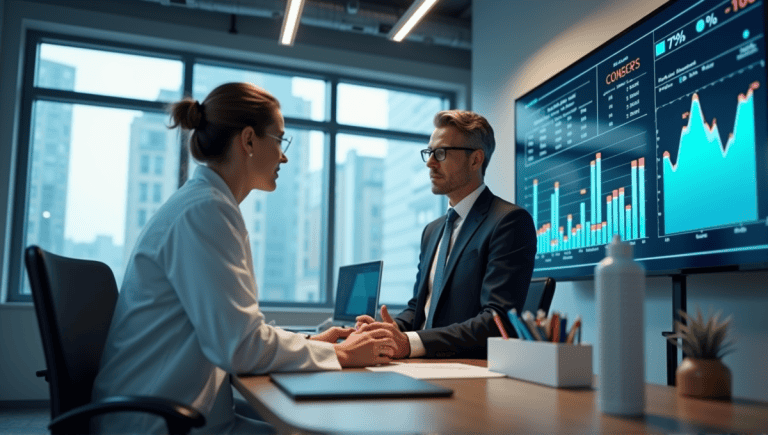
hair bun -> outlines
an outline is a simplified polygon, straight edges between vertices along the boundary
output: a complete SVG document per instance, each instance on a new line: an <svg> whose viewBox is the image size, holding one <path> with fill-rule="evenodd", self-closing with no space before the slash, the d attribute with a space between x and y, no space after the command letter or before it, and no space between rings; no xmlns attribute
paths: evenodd
<svg viewBox="0 0 768 435"><path fill-rule="evenodd" d="M206 120L205 113L204 109L205 109L204 105L195 100L192 108L195 113L191 114L190 119L193 120L193 128L197 130L201 129L205 127Z"/></svg>

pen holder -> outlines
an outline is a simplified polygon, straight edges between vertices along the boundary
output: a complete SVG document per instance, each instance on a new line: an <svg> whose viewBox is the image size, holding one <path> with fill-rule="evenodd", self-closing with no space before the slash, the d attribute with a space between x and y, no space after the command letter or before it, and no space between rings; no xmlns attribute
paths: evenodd
<svg viewBox="0 0 768 435"><path fill-rule="evenodd" d="M489 337L487 360L489 370L506 374L510 377L553 387L588 387L592 385L593 374L592 367L592 346L588 344L571 344L513 339L506 340L500 337Z"/></svg>

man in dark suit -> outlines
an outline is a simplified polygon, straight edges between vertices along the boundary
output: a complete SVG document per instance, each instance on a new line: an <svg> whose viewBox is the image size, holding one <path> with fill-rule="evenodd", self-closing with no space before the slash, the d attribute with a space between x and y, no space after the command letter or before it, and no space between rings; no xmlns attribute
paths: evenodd
<svg viewBox="0 0 768 435"><path fill-rule="evenodd" d="M485 118L472 112L451 110L439 112L434 119L435 129L430 139L429 148L422 151L422 157L429 167L433 193L448 196L450 206L448 213L427 225L422 236L418 270L413 297L404 311L393 320L384 305L381 310L382 322L376 322L369 316L360 316L357 323L358 329L386 328L394 331L398 349L395 357L486 358L488 336L499 336L500 332L493 319L494 311L500 314L507 331L513 330L505 313L512 308L522 311L533 269L536 246L536 236L533 220L527 211L496 196L483 184L484 175L495 146L493 130Z"/></svg>

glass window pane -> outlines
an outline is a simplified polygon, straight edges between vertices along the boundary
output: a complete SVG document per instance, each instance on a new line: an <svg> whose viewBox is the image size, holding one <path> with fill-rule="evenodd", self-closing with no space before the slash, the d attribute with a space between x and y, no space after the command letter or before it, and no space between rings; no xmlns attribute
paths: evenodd
<svg viewBox="0 0 768 435"><path fill-rule="evenodd" d="M142 227L155 211L159 205L147 202L148 185L161 185L162 202L177 188L179 158L178 133L165 127L166 115L136 111L39 101L33 105L27 211L25 245L36 244L47 250L61 255L102 261L111 267L120 285L124 273L125 263ZM140 156L145 154L163 157L166 163L161 174L141 173ZM154 133L152 143L142 142L141 137L149 131ZM29 294L28 281L24 280L23 294Z"/></svg>
<svg viewBox="0 0 768 435"><path fill-rule="evenodd" d="M337 119L340 124L427 134L431 134L434 128L432 121L437 112L448 108L448 100L439 97L396 91L380 88L340 83L338 89Z"/></svg>
<svg viewBox="0 0 768 435"><path fill-rule="evenodd" d="M57 45L44 43L39 47L35 86L56 89L153 101L173 101L181 98L181 86L183 75L183 66L182 61Z"/></svg>
<svg viewBox="0 0 768 435"><path fill-rule="evenodd" d="M322 132L286 128L286 135L292 135L294 139L287 153L288 163L281 165L277 182L277 188L274 192L252 191L240 205L249 235L254 263L254 271L259 290L259 300L272 302L311 302L324 303L326 298L320 286L321 272L321 245L325 232L321 229L323 211L322 188L324 181L324 168L323 159L326 139Z"/></svg>
<svg viewBox="0 0 768 435"><path fill-rule="evenodd" d="M227 82L249 82L265 89L275 96L281 103L282 114L286 117L290 117L322 121L326 120L326 83L322 80L284 75L278 75L246 70L200 64L195 64L194 69L193 94L195 99L201 101L216 87Z"/></svg>
<svg viewBox="0 0 768 435"><path fill-rule="evenodd" d="M438 217L444 212L445 202L443 197L432 194L427 167L420 158L419 150L424 148L426 144L340 134L337 138L336 169L336 234L335 248L336 265L340 266L367 261L384 260L380 304L405 305L413 295L420 249L421 234L426 224Z"/></svg>

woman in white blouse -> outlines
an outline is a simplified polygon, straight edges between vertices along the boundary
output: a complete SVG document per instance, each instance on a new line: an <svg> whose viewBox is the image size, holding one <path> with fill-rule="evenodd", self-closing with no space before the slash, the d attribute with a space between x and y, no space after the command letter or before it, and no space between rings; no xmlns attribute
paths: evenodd
<svg viewBox="0 0 768 435"><path fill-rule="evenodd" d="M266 91L248 83L228 83L215 88L201 104L188 98L174 104L171 109L172 129L179 126L192 132L189 145L192 156L202 164L190 179L157 211L141 233L129 260L93 392L94 400L113 395L146 395L170 398L195 407L205 415L207 424L195 433L227 433L263 431L267 425L235 415L230 380L231 374L294 371L338 370L342 367L371 365L389 362L395 348L392 331L382 330L360 333L334 328L310 338L266 324L260 310L248 235L239 205L252 190L275 191L280 165L289 161L282 151L284 122L278 101ZM99 431L153 433L165 431L163 421L151 416L129 414L103 418L97 423Z"/></svg>

